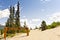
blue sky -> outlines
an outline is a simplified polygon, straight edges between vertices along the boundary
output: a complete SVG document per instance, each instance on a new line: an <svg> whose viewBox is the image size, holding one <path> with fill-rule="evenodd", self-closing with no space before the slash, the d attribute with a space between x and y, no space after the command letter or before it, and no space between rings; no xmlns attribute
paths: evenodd
<svg viewBox="0 0 60 40"><path fill-rule="evenodd" d="M32 27L33 28L36 26L40 26L41 22L41 21L45 20L47 24L49 24L53 22L54 21L59 21L60 19L59 20L60 16L60 0L5 0L0 0L0 24L5 24L6 21L9 14L9 10L8 12L9 8L9 6L12 5L16 6L14 5L16 5L18 1L20 2L20 13L21 19L21 23L22 25L24 21L26 21L28 26ZM4 15L5 13L5 17ZM16 8L17 7L15 7L15 8ZM2 16L2 17L1 18L1 16Z"/></svg>

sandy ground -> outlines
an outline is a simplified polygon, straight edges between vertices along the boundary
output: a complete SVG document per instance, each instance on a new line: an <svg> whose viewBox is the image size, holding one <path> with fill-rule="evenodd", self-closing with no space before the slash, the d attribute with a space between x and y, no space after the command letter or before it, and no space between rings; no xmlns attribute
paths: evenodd
<svg viewBox="0 0 60 40"><path fill-rule="evenodd" d="M24 34L19 34L11 38L7 38L7 40L60 40L60 27L57 27L57 28L45 30L45 31L36 30L32 30L30 31L30 35L28 36L27 37L25 32Z"/></svg>

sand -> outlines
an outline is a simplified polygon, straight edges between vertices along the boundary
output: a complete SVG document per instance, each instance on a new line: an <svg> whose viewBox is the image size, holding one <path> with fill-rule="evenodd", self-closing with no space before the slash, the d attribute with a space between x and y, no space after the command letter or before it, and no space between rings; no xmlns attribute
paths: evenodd
<svg viewBox="0 0 60 40"><path fill-rule="evenodd" d="M26 33L20 34L17 35L11 38L7 38L7 40L60 40L60 27L55 27L57 28L50 29L43 31L36 29L38 30L32 30L30 31L30 35L28 36L26 36Z"/></svg>

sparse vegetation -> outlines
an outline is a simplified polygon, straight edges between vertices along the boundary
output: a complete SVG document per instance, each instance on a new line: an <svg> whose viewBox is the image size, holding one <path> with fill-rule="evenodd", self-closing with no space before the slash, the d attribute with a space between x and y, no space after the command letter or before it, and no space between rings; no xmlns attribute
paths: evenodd
<svg viewBox="0 0 60 40"><path fill-rule="evenodd" d="M49 29L54 28L58 26L60 26L60 22L54 22L50 25L47 25L46 29Z"/></svg>

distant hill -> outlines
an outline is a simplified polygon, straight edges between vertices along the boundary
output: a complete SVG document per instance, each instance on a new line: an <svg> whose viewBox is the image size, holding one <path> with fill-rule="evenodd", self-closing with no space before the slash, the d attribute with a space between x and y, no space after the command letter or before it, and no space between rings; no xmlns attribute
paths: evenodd
<svg viewBox="0 0 60 40"><path fill-rule="evenodd" d="M0 24L0 29L3 29L4 27L5 26Z"/></svg>

